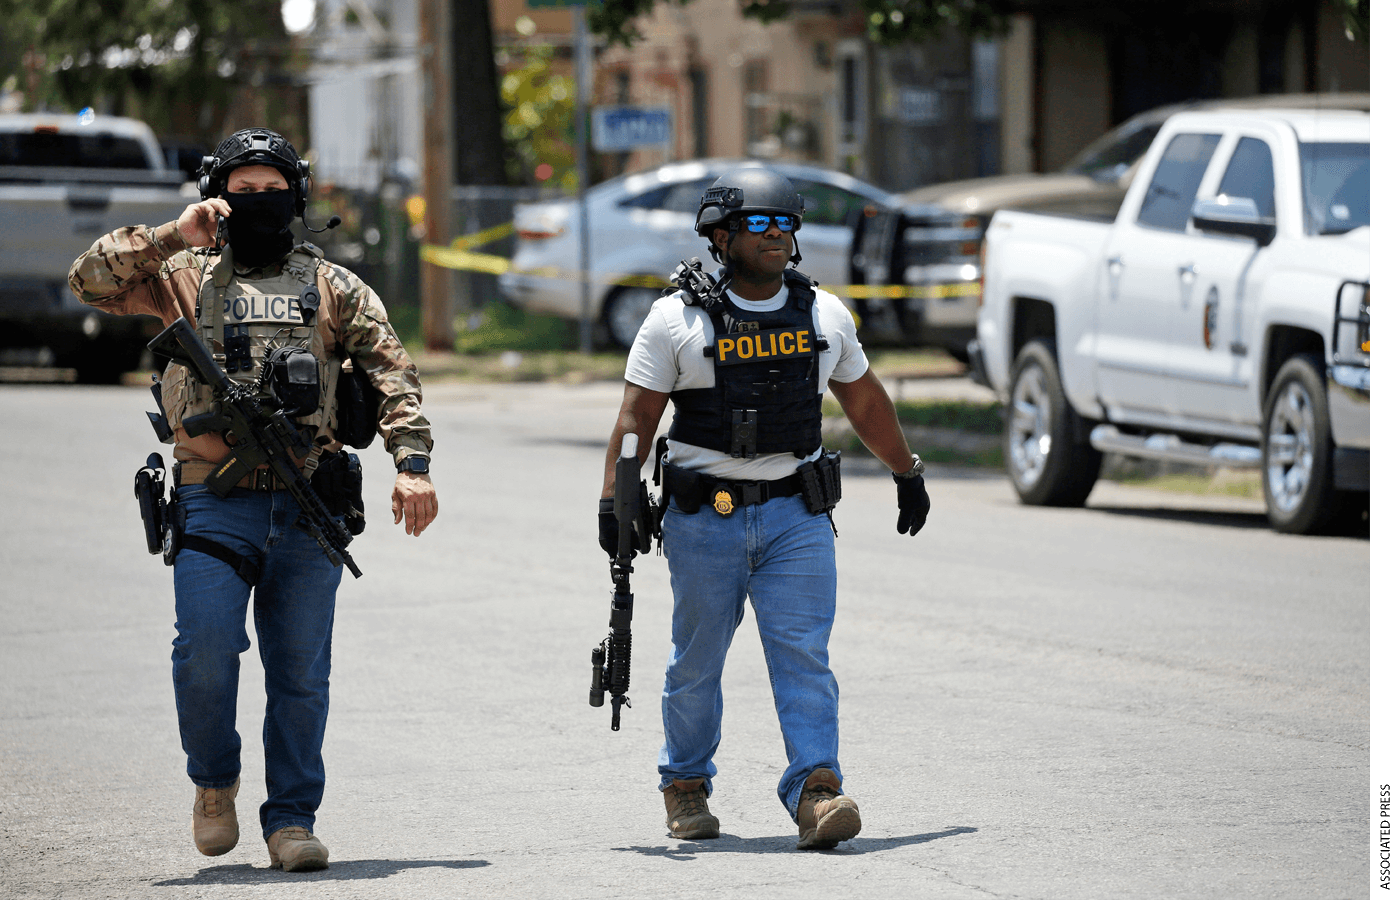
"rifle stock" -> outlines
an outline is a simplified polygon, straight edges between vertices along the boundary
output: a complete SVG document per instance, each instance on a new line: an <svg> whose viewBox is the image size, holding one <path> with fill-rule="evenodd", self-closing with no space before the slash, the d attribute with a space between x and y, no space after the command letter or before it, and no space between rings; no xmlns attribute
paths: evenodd
<svg viewBox="0 0 1400 900"><path fill-rule="evenodd" d="M223 432L231 450L204 482L218 497L226 497L240 479L256 468L267 465L301 508L303 527L313 537L333 565L345 565L358 579L362 574L346 550L353 537L345 525L335 518L292 460L292 455L305 456L312 446L283 411L266 409L252 386L234 383L200 340L186 319L177 319L147 345L156 356L167 358L187 367L199 381L213 389L217 411L187 419L180 424L192 435L217 431Z"/></svg>

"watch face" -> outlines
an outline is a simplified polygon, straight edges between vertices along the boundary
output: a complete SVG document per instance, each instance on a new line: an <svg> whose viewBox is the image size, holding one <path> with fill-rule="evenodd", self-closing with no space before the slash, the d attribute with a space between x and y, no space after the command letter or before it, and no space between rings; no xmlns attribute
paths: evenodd
<svg viewBox="0 0 1400 900"><path fill-rule="evenodd" d="M421 473L427 473L429 469L428 460L422 457L408 457L400 463L399 470L402 472Z"/></svg>

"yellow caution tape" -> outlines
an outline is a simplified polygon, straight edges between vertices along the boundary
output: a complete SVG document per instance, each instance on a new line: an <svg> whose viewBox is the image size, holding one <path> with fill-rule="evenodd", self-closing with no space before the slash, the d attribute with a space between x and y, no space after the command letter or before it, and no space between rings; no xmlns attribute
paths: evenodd
<svg viewBox="0 0 1400 900"><path fill-rule="evenodd" d="M459 249L428 244L422 244L420 248L420 259L441 267L454 269L485 272L499 275L511 270L510 260L504 257L485 254Z"/></svg>
<svg viewBox="0 0 1400 900"><path fill-rule="evenodd" d="M472 235L461 236L452 240L451 247L457 250L470 250L502 239L514 232L514 224L510 221Z"/></svg>
<svg viewBox="0 0 1400 900"><path fill-rule="evenodd" d="M498 240L502 235L492 235L504 228L508 234L510 226L506 224L472 236L458 237L450 247L428 244L420 244L420 258L432 264L447 268L500 275L513 270L510 259L502 256L473 252L468 248ZM887 298L942 298L978 295L982 287L976 282L924 285L852 285L820 286L836 295L854 299ZM645 274L624 275L591 273L590 280L596 283L667 290L673 286L666 278ZM528 274L536 277L572 281L581 281L579 273L551 268L529 270Z"/></svg>
<svg viewBox="0 0 1400 900"><path fill-rule="evenodd" d="M961 282L957 283L922 285L848 285L829 288L833 293L855 299L880 298L941 298L967 296L974 296L981 293L981 285L976 282Z"/></svg>

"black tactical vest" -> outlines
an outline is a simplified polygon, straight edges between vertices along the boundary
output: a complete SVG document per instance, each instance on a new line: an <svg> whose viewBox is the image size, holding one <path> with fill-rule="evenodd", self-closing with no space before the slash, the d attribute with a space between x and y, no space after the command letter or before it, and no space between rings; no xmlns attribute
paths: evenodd
<svg viewBox="0 0 1400 900"><path fill-rule="evenodd" d="M737 309L725 292L723 302L708 308L717 340L703 352L715 362L716 387L677 391L670 394L675 410L669 436L672 440L729 453L732 457L751 458L761 453L790 452L803 459L821 446L821 397L817 389L819 352L829 345L818 333L814 290L808 277L790 268L784 272L789 295L783 308L768 313Z"/></svg>

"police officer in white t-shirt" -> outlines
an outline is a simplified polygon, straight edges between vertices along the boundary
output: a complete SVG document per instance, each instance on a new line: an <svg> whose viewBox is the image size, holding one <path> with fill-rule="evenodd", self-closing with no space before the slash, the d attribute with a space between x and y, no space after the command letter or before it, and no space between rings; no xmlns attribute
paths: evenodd
<svg viewBox="0 0 1400 900"><path fill-rule="evenodd" d="M726 653L750 599L764 649L789 762L776 792L798 827L800 849L827 849L855 836L862 826L857 804L843 792L838 752L838 689L826 652L837 602L832 509L840 496L839 457L821 448L821 399L828 385L866 446L892 471L897 487L899 533L917 534L930 507L920 459L910 452L889 397L867 362L848 309L794 268L804 202L789 180L756 166L721 175L703 195L695 226L721 268L713 280L694 264L677 270L681 290L657 300L630 350L623 403L608 448L600 512L600 542L611 557L617 554L617 522L613 516L614 466L624 433L636 433L644 457L669 400L675 408L662 459L665 545L674 596L672 643L662 701L664 737L658 765L669 833L681 839L717 838L720 824L708 809L722 716L720 681Z"/></svg>

